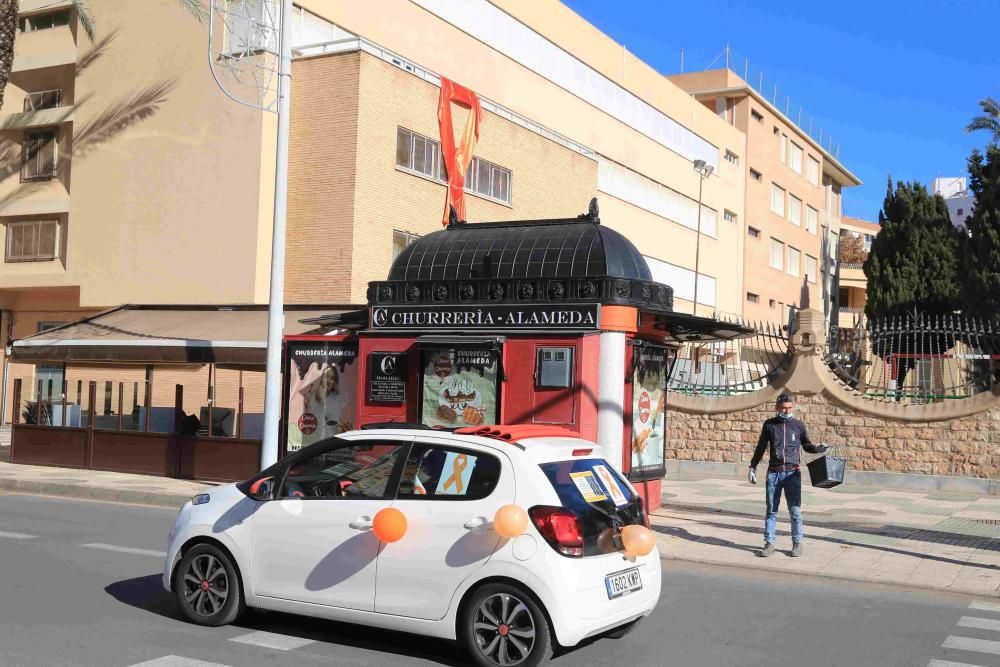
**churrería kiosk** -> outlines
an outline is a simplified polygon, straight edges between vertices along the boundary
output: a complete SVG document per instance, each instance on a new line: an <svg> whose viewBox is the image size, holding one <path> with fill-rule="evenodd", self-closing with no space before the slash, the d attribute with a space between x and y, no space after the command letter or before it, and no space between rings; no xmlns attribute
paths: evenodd
<svg viewBox="0 0 1000 667"><path fill-rule="evenodd" d="M545 424L562 426L604 446L651 506L658 506L664 463L667 383L675 350L680 342L739 338L751 331L730 323L672 312L672 288L652 280L644 258L627 238L600 223L595 199L588 213L571 219L465 224L454 219L446 228L418 239L396 258L387 279L369 284L367 309L312 319L321 335L286 337L285 449L290 450L341 431L373 423L415 423L446 429L485 424Z"/></svg>

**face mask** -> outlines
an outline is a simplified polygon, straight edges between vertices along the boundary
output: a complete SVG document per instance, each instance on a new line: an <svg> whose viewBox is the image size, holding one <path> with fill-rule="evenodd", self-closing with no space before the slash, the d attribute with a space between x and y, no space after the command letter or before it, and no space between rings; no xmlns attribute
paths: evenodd
<svg viewBox="0 0 1000 667"><path fill-rule="evenodd" d="M793 415L792 413L777 413L777 417L782 420L785 421L792 419Z"/></svg>

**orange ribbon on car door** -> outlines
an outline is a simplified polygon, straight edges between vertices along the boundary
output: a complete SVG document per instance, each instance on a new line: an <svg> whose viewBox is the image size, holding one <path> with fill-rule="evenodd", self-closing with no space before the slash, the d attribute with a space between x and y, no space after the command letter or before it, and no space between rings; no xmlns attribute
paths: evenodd
<svg viewBox="0 0 1000 667"><path fill-rule="evenodd" d="M449 222L449 208L454 206L458 219L464 221L466 216L464 194L465 177L478 139L481 110L478 96L468 89L442 76L438 113L442 152L448 180L446 199L443 217L443 225L447 226ZM470 113L465 126L461 143L457 148L455 144L451 107L452 101L470 109Z"/></svg>

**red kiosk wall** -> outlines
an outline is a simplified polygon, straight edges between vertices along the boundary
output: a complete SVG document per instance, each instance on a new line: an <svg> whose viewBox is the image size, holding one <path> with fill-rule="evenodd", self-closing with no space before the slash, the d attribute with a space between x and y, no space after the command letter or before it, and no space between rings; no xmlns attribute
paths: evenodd
<svg viewBox="0 0 1000 667"><path fill-rule="evenodd" d="M597 356L599 351L599 338L596 334L579 336L551 338L508 338L504 345L504 369L507 379L502 389L501 400L501 422L508 424L550 424L563 426L580 433L581 437L593 440L597 436L596 419ZM544 347L571 347L573 358L573 388L544 388L535 386L535 369L538 349Z"/></svg>
<svg viewBox="0 0 1000 667"><path fill-rule="evenodd" d="M420 367L419 351L413 336L403 337L367 336L361 335L359 339L358 402L357 423L359 427L366 424L382 422L418 422ZM367 388L369 352L407 352L407 373L406 400L405 404L369 403Z"/></svg>

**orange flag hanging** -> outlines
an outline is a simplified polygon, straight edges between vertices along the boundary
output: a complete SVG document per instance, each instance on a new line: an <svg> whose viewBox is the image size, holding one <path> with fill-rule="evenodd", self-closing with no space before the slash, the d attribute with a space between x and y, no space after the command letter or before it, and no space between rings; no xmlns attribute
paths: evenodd
<svg viewBox="0 0 1000 667"><path fill-rule="evenodd" d="M479 133L481 110L478 96L470 90L442 76L438 113L442 153L447 173L448 184L442 224L447 227L449 220L449 207L454 206L459 220L465 220L464 183L467 169L471 161ZM470 109L470 113L465 126L461 143L457 148L455 144L451 107L452 101Z"/></svg>

